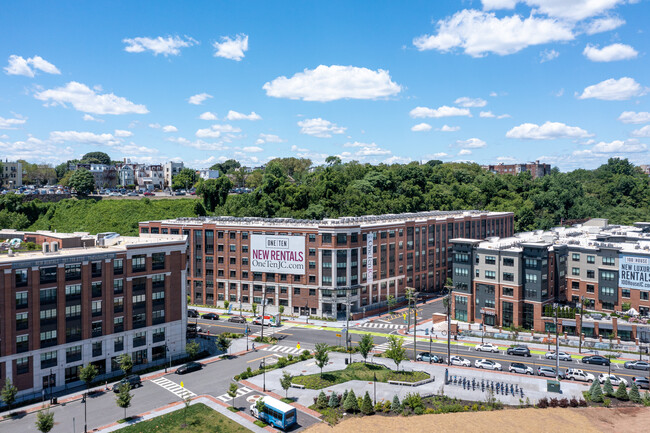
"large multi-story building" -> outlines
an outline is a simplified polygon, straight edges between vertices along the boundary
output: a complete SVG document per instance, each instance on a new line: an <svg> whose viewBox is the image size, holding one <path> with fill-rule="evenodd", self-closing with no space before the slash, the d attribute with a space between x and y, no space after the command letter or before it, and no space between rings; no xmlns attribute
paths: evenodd
<svg viewBox="0 0 650 433"><path fill-rule="evenodd" d="M140 223L140 234L185 234L190 241L188 285L192 302L197 304L220 305L225 301L250 307L253 302L261 306L263 299L275 307L284 306L290 313L334 317L345 315L348 303L353 314L385 306L389 296L399 299L403 297L407 286L421 292L429 292L442 288L450 274L450 239L459 236L481 239L492 236L511 236L513 232L513 214L508 212L464 211L433 211L394 215L348 217L318 221L310 220L221 217L188 218Z"/></svg>
<svg viewBox="0 0 650 433"><path fill-rule="evenodd" d="M184 162L177 162L171 161L164 164L164 188L171 188L174 176L180 173L180 172L184 167Z"/></svg>
<svg viewBox="0 0 650 433"><path fill-rule="evenodd" d="M48 232L21 232L1 230L0 238L18 238L42 245L42 250L0 255L0 269L4 270L0 284L0 383L9 378L19 388L19 395L51 390L56 391L79 384L78 371L82 365L92 364L96 366L102 379L118 373L117 357L123 354L130 354L135 364L141 366L183 353L185 348L186 308L186 237L170 235L143 235L139 237L124 237L114 234L89 235L81 233L67 234Z"/></svg>
<svg viewBox="0 0 650 433"><path fill-rule="evenodd" d="M608 313L625 312L632 309L644 317L650 316L650 223L638 223L633 226L608 225L607 220L595 219L570 228L557 228L544 232L521 233L509 238L478 241L467 239L452 239L454 257L453 266L454 293L452 299L452 316L459 320L505 327L520 327L543 332L555 328L545 309L548 304L558 303L571 307L579 307L581 302L591 311ZM650 341L650 327L628 324L615 320L594 325L593 321L582 321L577 316L562 320L563 329L569 334L575 334L577 329L587 336L602 336L613 332L623 339L638 338L643 341Z"/></svg>
<svg viewBox="0 0 650 433"><path fill-rule="evenodd" d="M23 174L22 167L22 163L18 162L10 162L7 160L2 163L2 167L0 173L0 186L11 189L17 188L23 186L22 179Z"/></svg>
<svg viewBox="0 0 650 433"><path fill-rule="evenodd" d="M501 163L494 165L487 165L481 167L495 174L509 174L516 175L522 172L530 172L533 179L545 176L551 174L551 165L542 163L537 161L533 162L512 164L505 164Z"/></svg>

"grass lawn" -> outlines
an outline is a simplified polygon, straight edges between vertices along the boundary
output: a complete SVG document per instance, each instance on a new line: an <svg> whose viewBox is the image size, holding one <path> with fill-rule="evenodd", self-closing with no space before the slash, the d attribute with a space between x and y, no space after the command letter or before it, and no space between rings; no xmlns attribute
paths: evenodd
<svg viewBox="0 0 650 433"><path fill-rule="evenodd" d="M154 432L177 433L210 433L214 432L227 433L241 433L250 432L250 430L240 425L217 412L205 405L200 403L190 406L187 410L186 419L187 427L182 427L184 420L184 414L185 408L177 410L171 413L160 416L153 419L132 425L119 430L122 433L145 433Z"/></svg>
<svg viewBox="0 0 650 433"><path fill-rule="evenodd" d="M430 377L428 373L420 371L404 371L396 372L386 367L372 364L356 363L348 365L346 369L328 372L324 372L321 377L319 373L311 375L301 376L295 376L291 382L303 385L309 389L320 389L353 380L373 381L375 373L379 382L387 382L390 380L409 382L415 382L426 379Z"/></svg>

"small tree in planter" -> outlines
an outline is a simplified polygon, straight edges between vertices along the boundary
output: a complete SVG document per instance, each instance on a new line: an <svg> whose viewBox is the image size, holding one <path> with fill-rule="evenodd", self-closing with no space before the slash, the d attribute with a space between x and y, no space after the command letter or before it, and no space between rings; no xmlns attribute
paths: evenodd
<svg viewBox="0 0 650 433"><path fill-rule="evenodd" d="M51 431L54 426L54 415L51 411L50 413L49 408L44 411L39 411L37 415L36 428L42 433L47 433Z"/></svg>
<svg viewBox="0 0 650 433"><path fill-rule="evenodd" d="M316 365L320 368L320 375L322 378L322 370L327 364L329 360L328 352L329 346L325 343L316 343L315 348L314 357L316 361Z"/></svg>
<svg viewBox="0 0 650 433"><path fill-rule="evenodd" d="M196 341L192 341L188 343L187 342L185 350L190 359L194 359L197 355L200 347L199 343Z"/></svg>
<svg viewBox="0 0 650 433"><path fill-rule="evenodd" d="M368 355L374 346L374 342L373 337L369 334L364 334L358 344L359 351L363 358L365 363Z"/></svg>
<svg viewBox="0 0 650 433"><path fill-rule="evenodd" d="M253 315L257 315L257 310L258 306L257 303L252 303L252 307L251 305Z"/></svg>
<svg viewBox="0 0 650 433"><path fill-rule="evenodd" d="M363 402L361 406L361 410L363 414L368 415L370 415L374 413L374 409L372 401L369 396L369 394L366 390L365 396L364 394Z"/></svg>
<svg viewBox="0 0 650 433"><path fill-rule="evenodd" d="M232 403L231 405L234 409L234 402L237 395L238 387L236 383L232 383L231 381L229 389L227 392L227 393L232 399Z"/></svg>
<svg viewBox="0 0 650 433"><path fill-rule="evenodd" d="M391 411L393 411L395 413L400 413L401 411L401 404L398 396L396 395L394 395L391 406Z"/></svg>
<svg viewBox="0 0 650 433"><path fill-rule="evenodd" d="M603 388L603 392L606 396L610 397L614 396L614 389L609 378L610 377L608 377L605 382Z"/></svg>
<svg viewBox="0 0 650 433"><path fill-rule="evenodd" d="M616 398L623 401L627 401L629 398L626 387L625 383L621 381L615 395Z"/></svg>
<svg viewBox="0 0 650 433"><path fill-rule="evenodd" d="M124 383L119 387L119 391L117 396L116 403L119 407L124 409L124 417L126 420L126 409L131 406L132 394L130 393L131 387L129 383Z"/></svg>
<svg viewBox="0 0 650 433"><path fill-rule="evenodd" d="M637 403L641 403L642 401L638 388L636 384L637 383L632 382L629 393L629 398L632 402Z"/></svg>
<svg viewBox="0 0 650 433"><path fill-rule="evenodd" d="M602 402L603 400L603 393L602 389L600 385L597 381L594 381L591 391L591 400L594 402Z"/></svg>
<svg viewBox="0 0 650 433"><path fill-rule="evenodd" d="M339 399L337 394L334 392L333 392L330 397L328 405L330 408L334 408L338 407L339 403Z"/></svg>
<svg viewBox="0 0 650 433"><path fill-rule="evenodd" d="M324 392L322 391L321 391L317 399L317 406L319 409L323 409L327 407L328 405L328 400Z"/></svg>
<svg viewBox="0 0 650 433"><path fill-rule="evenodd" d="M14 386L8 377L5 382L5 385L2 390L1 395L2 401L8 406L10 411L13 403L15 402L18 389Z"/></svg>
<svg viewBox="0 0 650 433"><path fill-rule="evenodd" d="M280 383L282 387L285 391L285 398L288 398L288 390L291 386L292 381L293 377L291 374L286 371L283 371L283 375L280 379Z"/></svg>
<svg viewBox="0 0 650 433"><path fill-rule="evenodd" d="M223 334L220 334L217 338L216 342L215 342L218 349L224 353L224 355L227 355L229 349L232 343L232 341L224 336Z"/></svg>
<svg viewBox="0 0 650 433"><path fill-rule="evenodd" d="M354 390L351 390L348 394L344 402L343 406L344 410L348 412L355 413L359 411L359 408L357 398L354 392Z"/></svg>

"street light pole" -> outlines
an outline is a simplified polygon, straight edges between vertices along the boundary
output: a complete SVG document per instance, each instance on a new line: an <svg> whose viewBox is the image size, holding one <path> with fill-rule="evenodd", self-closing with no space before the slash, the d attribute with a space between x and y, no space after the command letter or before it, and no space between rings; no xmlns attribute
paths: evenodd
<svg viewBox="0 0 650 433"><path fill-rule="evenodd" d="M558 316L559 304L555 304L555 332L556 336L555 340L556 346L555 350L556 358L556 379L559 383L560 378L559 349L559 344L558 327L559 329Z"/></svg>
<svg viewBox="0 0 650 433"><path fill-rule="evenodd" d="M87 433L87 403L88 393L87 390L84 396L84 433Z"/></svg>
<svg viewBox="0 0 650 433"><path fill-rule="evenodd" d="M347 290L347 294L346 323L346 350L348 351L349 355L349 364L351 364L351 351L350 344L349 327L350 305L350 289Z"/></svg>
<svg viewBox="0 0 650 433"><path fill-rule="evenodd" d="M266 294L266 288L265 286L263 293L263 306L261 324L261 341L262 345L264 342L263 337L264 339L263 333L264 329L265 311L266 301L267 303ZM265 356L263 359L263 391L266 392L265 383Z"/></svg>
<svg viewBox="0 0 650 433"><path fill-rule="evenodd" d="M582 325L584 305L584 296L580 296L580 321L579 340L579 353L581 353L582 341Z"/></svg>
<svg viewBox="0 0 650 433"><path fill-rule="evenodd" d="M240 318L242 315L242 299L240 296L239 300L240 306Z"/></svg>
<svg viewBox="0 0 650 433"><path fill-rule="evenodd" d="M447 322L448 326L447 335L447 361L448 367L450 364L450 352L451 354L450 347L450 340L451 326L450 322L451 302L451 286L447 286L448 293L447 298Z"/></svg>
<svg viewBox="0 0 650 433"><path fill-rule="evenodd" d="M416 341L417 327L417 308L416 310L417 304L416 305L417 296L418 292L414 292L413 295L413 305L414 303L413 310L413 316L414 328L413 332L414 344L414 360L416 359L417 353Z"/></svg>

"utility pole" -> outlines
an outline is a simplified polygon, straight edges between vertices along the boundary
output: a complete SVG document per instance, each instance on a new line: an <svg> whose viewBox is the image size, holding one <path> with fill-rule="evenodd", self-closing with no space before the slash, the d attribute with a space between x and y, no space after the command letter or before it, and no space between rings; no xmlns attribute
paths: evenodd
<svg viewBox="0 0 650 433"><path fill-rule="evenodd" d="M448 367L450 364L450 340L451 326L450 322L451 302L451 298L452 288L451 286L447 286L448 293L447 298L447 325L448 323L447 338L448 342L447 343L447 361Z"/></svg>
<svg viewBox="0 0 650 433"><path fill-rule="evenodd" d="M583 318L584 302L584 296L580 296L580 320L579 339L579 353L581 353L582 341L582 322Z"/></svg>
<svg viewBox="0 0 650 433"><path fill-rule="evenodd" d="M348 351L349 355L349 364L351 364L351 348L349 344L350 343L349 328L350 305L350 290L348 287L347 293L346 324L346 350Z"/></svg>
<svg viewBox="0 0 650 433"><path fill-rule="evenodd" d="M414 292L413 294L413 298L414 304L413 309L414 319L413 317L414 325L413 335L414 343L414 360L416 359L417 355L416 339L417 329L417 308L416 310L417 304L416 305L417 296L418 292Z"/></svg>
<svg viewBox="0 0 650 433"><path fill-rule="evenodd" d="M266 294L266 287L264 287L263 294L263 306L261 324L261 341L262 345L264 343L263 338L264 338L263 333L264 329L265 311L266 301L267 303ZM265 356L263 359L263 391L266 392L265 383L265 370L266 372L265 363Z"/></svg>
<svg viewBox="0 0 650 433"><path fill-rule="evenodd" d="M555 332L556 336L555 341L556 346L555 350L556 358L556 381L560 382L560 375L559 344L558 327L559 329L558 316L559 304L554 304L555 308Z"/></svg>

